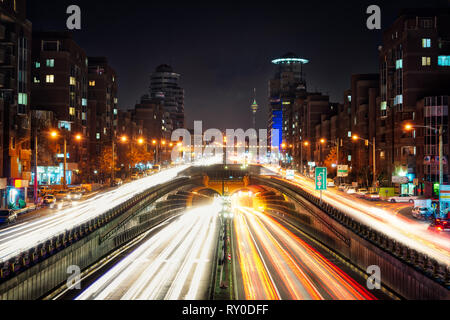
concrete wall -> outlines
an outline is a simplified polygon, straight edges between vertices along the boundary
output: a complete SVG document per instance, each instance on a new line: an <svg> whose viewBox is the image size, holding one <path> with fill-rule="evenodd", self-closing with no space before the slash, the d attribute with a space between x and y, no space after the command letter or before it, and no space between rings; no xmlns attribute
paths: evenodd
<svg viewBox="0 0 450 320"><path fill-rule="evenodd" d="M77 266L82 270L86 269L124 244L135 237L178 213L177 208L171 208L166 211L156 210L149 213L144 209L158 199L163 198L169 193L184 187L188 184L192 184L193 179L181 179L177 181L168 183L145 191L135 199L130 199L130 203L135 204L130 208L123 204L125 209L112 219L102 225L97 224L96 228L87 229L87 225L83 225L83 234L78 235L81 239L71 244L34 265L24 269L18 274L0 284L0 300L31 300L41 298L66 282L70 275L67 271L70 266ZM143 213L146 219L141 219L138 213Z"/></svg>
<svg viewBox="0 0 450 320"><path fill-rule="evenodd" d="M257 177L252 177L252 183L266 185L285 194L294 201L297 208L285 217L302 230L352 262L356 266L365 271L371 265L380 266L382 283L405 299L421 300L434 299L450 299L450 292L448 288L448 270L442 270L443 266L439 266L420 254L410 251L386 237L382 238L379 234L341 214L336 210L333 215L326 213L333 207L320 208L309 199L300 195L300 191L280 184L279 180Z"/></svg>

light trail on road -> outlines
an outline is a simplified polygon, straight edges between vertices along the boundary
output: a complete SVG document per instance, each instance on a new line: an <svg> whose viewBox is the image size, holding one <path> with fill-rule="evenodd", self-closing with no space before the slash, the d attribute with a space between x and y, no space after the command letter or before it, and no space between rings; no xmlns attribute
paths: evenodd
<svg viewBox="0 0 450 320"><path fill-rule="evenodd" d="M316 250L277 221L261 212L250 208L238 207L235 217L234 224L235 235L237 243L236 248L246 299L251 300L371 300L377 299L363 287L339 268L328 260Z"/></svg>
<svg viewBox="0 0 450 320"><path fill-rule="evenodd" d="M103 275L76 298L78 300L203 300L208 299L207 293L210 283L210 279L216 242L219 228L218 215L221 209L220 203L215 204L190 210L183 214L179 218L160 230L153 236Z"/></svg>
<svg viewBox="0 0 450 320"><path fill-rule="evenodd" d="M125 184L114 190L102 193L88 200L81 202L78 206L58 211L53 215L38 219L22 223L0 230L0 260L3 261L35 246L40 243L76 226L84 223L121 204L147 189L170 181L176 178L177 174L189 166L180 166L180 167L168 169L148 177Z"/></svg>
<svg viewBox="0 0 450 320"><path fill-rule="evenodd" d="M430 232L427 225L398 215L394 211L378 208L352 196L344 194L336 190L330 190L323 193L323 200L349 215L354 219L378 231L383 233L405 245L420 252L424 253L442 263L450 267L450 240L447 234L439 234ZM300 175L296 175L294 180L288 180L280 178L276 178L300 187L306 191L317 196L320 194L316 191L314 181Z"/></svg>

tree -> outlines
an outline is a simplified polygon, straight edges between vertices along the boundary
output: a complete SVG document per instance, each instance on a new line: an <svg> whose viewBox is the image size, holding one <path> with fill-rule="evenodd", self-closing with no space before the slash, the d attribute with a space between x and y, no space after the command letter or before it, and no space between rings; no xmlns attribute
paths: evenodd
<svg viewBox="0 0 450 320"><path fill-rule="evenodd" d="M337 160L337 147L333 147L325 160L324 163L327 168L329 173L333 173L338 169L336 168ZM335 166L333 166L334 164Z"/></svg>

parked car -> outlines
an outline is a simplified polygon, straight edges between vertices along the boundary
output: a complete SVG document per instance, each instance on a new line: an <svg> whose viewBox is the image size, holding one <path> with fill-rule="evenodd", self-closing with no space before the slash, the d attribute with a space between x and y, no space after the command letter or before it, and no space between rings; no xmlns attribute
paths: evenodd
<svg viewBox="0 0 450 320"><path fill-rule="evenodd" d="M422 220L432 220L434 217L434 213L431 208L425 207L414 207L412 211L412 216L417 219Z"/></svg>
<svg viewBox="0 0 450 320"><path fill-rule="evenodd" d="M8 209L3 209L1 210L0 211L0 224L8 224L16 222L17 218L17 214L12 210Z"/></svg>
<svg viewBox="0 0 450 320"><path fill-rule="evenodd" d="M83 193L76 191L72 191L68 194L68 198L72 200L81 200L83 196Z"/></svg>
<svg viewBox="0 0 450 320"><path fill-rule="evenodd" d="M49 206L51 209L55 209L60 210L65 208L70 207L74 204L73 202L69 200L63 199L64 200L60 200L53 203Z"/></svg>
<svg viewBox="0 0 450 320"><path fill-rule="evenodd" d="M344 191L348 188L352 186L349 185L344 183L345 184L341 184L338 188L339 191Z"/></svg>
<svg viewBox="0 0 450 320"><path fill-rule="evenodd" d="M114 185L117 186L121 186L123 183L122 179L118 178L115 178L114 181Z"/></svg>
<svg viewBox="0 0 450 320"><path fill-rule="evenodd" d="M406 194L402 194L402 195L391 197L388 200L389 202L394 203L414 203L414 201L418 199L418 198L419 197Z"/></svg>
<svg viewBox="0 0 450 320"><path fill-rule="evenodd" d="M131 175L131 179L134 180L138 180L140 178L138 173L134 173Z"/></svg>
<svg viewBox="0 0 450 320"><path fill-rule="evenodd" d="M71 196L68 191L61 190L56 192L55 191L54 196L55 196L57 201L62 200L70 200L71 198Z"/></svg>
<svg viewBox="0 0 450 320"><path fill-rule="evenodd" d="M370 193L366 193L363 198L366 200L371 201L380 201L381 199L381 197L378 192L368 192Z"/></svg>
<svg viewBox="0 0 450 320"><path fill-rule="evenodd" d="M336 186L333 179L327 179L327 187L332 188L336 187Z"/></svg>
<svg viewBox="0 0 450 320"><path fill-rule="evenodd" d="M450 230L450 220L448 219L435 219L435 221L429 226L429 230L431 231L438 232L446 231Z"/></svg>
<svg viewBox="0 0 450 320"><path fill-rule="evenodd" d="M52 195L48 195L43 198L43 204L46 205L50 205L56 202L56 197Z"/></svg>
<svg viewBox="0 0 450 320"><path fill-rule="evenodd" d="M357 196L361 198L365 198L363 197L369 192L368 189L364 188L360 188L362 189L358 189L356 193Z"/></svg>

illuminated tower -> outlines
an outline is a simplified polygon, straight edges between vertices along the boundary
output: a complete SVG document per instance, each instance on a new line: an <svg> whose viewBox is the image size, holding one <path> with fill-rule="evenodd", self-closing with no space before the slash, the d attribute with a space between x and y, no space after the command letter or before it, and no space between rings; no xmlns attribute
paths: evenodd
<svg viewBox="0 0 450 320"><path fill-rule="evenodd" d="M256 101L256 87L254 90L254 101L252 105L251 104L251 109L253 116L253 128L256 129L256 114L258 110L259 107Z"/></svg>

